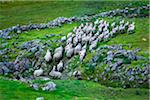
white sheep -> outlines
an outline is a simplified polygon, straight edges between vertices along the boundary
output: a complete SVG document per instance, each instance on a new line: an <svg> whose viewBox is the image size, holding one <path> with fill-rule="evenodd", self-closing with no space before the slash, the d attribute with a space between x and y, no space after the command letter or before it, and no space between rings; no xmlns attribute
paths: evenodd
<svg viewBox="0 0 150 100"><path fill-rule="evenodd" d="M93 40L90 46L89 47L90 52L91 51L96 48L98 40L97 38L94 42Z"/></svg>
<svg viewBox="0 0 150 100"><path fill-rule="evenodd" d="M89 38L89 43L92 44L92 40L93 42L96 38L96 36L92 36L94 37Z"/></svg>
<svg viewBox="0 0 150 100"><path fill-rule="evenodd" d="M85 59L86 53L86 49L83 49L83 50L79 52L80 60L81 61L83 61L84 57Z"/></svg>
<svg viewBox="0 0 150 100"><path fill-rule="evenodd" d="M82 44L86 44L88 42L90 37L88 36L84 36L86 37L82 37Z"/></svg>
<svg viewBox="0 0 150 100"><path fill-rule="evenodd" d="M34 73L33 73L35 77L41 76L43 73L43 69L41 68L39 69L34 71Z"/></svg>
<svg viewBox="0 0 150 100"><path fill-rule="evenodd" d="M46 55L44 57L47 62L51 61L52 59L51 53L48 48Z"/></svg>
<svg viewBox="0 0 150 100"><path fill-rule="evenodd" d="M54 52L56 52L54 53L61 51L59 52L63 52L63 47L61 46L57 48L56 48Z"/></svg>
<svg viewBox="0 0 150 100"><path fill-rule="evenodd" d="M59 51L55 53L53 57L54 60L59 61L62 57L62 51Z"/></svg>
<svg viewBox="0 0 150 100"><path fill-rule="evenodd" d="M73 38L73 44L76 45L77 45L78 41L78 37L77 36Z"/></svg>
<svg viewBox="0 0 150 100"><path fill-rule="evenodd" d="M74 54L78 54L82 47L80 42L74 49Z"/></svg>
<svg viewBox="0 0 150 100"><path fill-rule="evenodd" d="M63 67L63 62L61 60L57 66L57 71L60 71L58 72L62 71L64 66Z"/></svg>
<svg viewBox="0 0 150 100"><path fill-rule="evenodd" d="M56 67L55 65L49 74L51 76L55 78L61 78L62 75L63 74L57 71L55 71Z"/></svg>
<svg viewBox="0 0 150 100"><path fill-rule="evenodd" d="M66 52L66 56L69 58L72 57L73 53L74 53L74 49L73 48L69 48Z"/></svg>
<svg viewBox="0 0 150 100"><path fill-rule="evenodd" d="M129 25L129 27L127 31L130 33L130 32L134 32L135 26L134 21L133 23Z"/></svg>
<svg viewBox="0 0 150 100"><path fill-rule="evenodd" d="M73 44L71 43L70 42L67 46L66 44L65 51L66 52L71 48L73 47Z"/></svg>

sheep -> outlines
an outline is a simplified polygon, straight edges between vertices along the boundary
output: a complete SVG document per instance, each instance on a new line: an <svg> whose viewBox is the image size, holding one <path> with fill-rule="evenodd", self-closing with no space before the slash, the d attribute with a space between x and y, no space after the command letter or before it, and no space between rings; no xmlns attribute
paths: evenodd
<svg viewBox="0 0 150 100"><path fill-rule="evenodd" d="M83 30L78 30L80 31L76 34L80 35L83 35L84 34Z"/></svg>
<svg viewBox="0 0 150 100"><path fill-rule="evenodd" d="M105 35L103 39L105 40L103 41L108 41L109 37L112 35L108 34L106 35Z"/></svg>
<svg viewBox="0 0 150 100"><path fill-rule="evenodd" d="M68 49L68 51L66 52L66 56L69 58L72 57L73 53L74 53L74 49L72 48Z"/></svg>
<svg viewBox="0 0 150 100"><path fill-rule="evenodd" d="M130 33L134 32L135 26L134 22L131 24L130 24L127 31Z"/></svg>
<svg viewBox="0 0 150 100"><path fill-rule="evenodd" d="M72 43L72 37L69 37L67 40L67 44Z"/></svg>
<svg viewBox="0 0 150 100"><path fill-rule="evenodd" d="M82 44L85 44L89 41L90 37L88 36L84 36L86 37L82 37Z"/></svg>
<svg viewBox="0 0 150 100"><path fill-rule="evenodd" d="M65 51L66 52L71 48L73 47L73 44L71 43L70 42L67 46L66 44Z"/></svg>
<svg viewBox="0 0 150 100"><path fill-rule="evenodd" d="M109 33L109 29L108 28L104 28L103 32L105 35Z"/></svg>
<svg viewBox="0 0 150 100"><path fill-rule="evenodd" d="M81 47L81 43L79 43L74 49L74 54L78 54L81 49L82 45Z"/></svg>
<svg viewBox="0 0 150 100"><path fill-rule="evenodd" d="M41 76L43 73L43 69L41 68L39 69L34 71L33 75L36 77Z"/></svg>
<svg viewBox="0 0 150 100"><path fill-rule="evenodd" d="M49 74L51 76L55 78L61 78L62 75L63 74L57 71L55 71L56 67L55 65Z"/></svg>
<svg viewBox="0 0 150 100"><path fill-rule="evenodd" d="M76 46L78 43L78 37L77 36L73 38L73 44Z"/></svg>
<svg viewBox="0 0 150 100"><path fill-rule="evenodd" d="M112 29L112 31L113 33L117 33L119 28L118 24L116 27Z"/></svg>
<svg viewBox="0 0 150 100"><path fill-rule="evenodd" d="M64 66L63 67L63 62L61 60L57 66L57 71L60 71L58 72L62 71Z"/></svg>
<svg viewBox="0 0 150 100"><path fill-rule="evenodd" d="M89 42L91 45L92 41L94 41L96 38L96 36L92 36L94 37L89 38Z"/></svg>
<svg viewBox="0 0 150 100"><path fill-rule="evenodd" d="M55 61L59 61L62 57L62 53L63 52L59 51L55 53L53 57L53 58Z"/></svg>
<svg viewBox="0 0 150 100"><path fill-rule="evenodd" d="M129 24L128 20L125 24L125 26L126 28Z"/></svg>
<svg viewBox="0 0 150 100"><path fill-rule="evenodd" d="M83 61L84 57L85 59L86 53L86 49L83 49L83 50L79 52L80 60L81 61Z"/></svg>
<svg viewBox="0 0 150 100"><path fill-rule="evenodd" d="M63 52L63 47L61 46L57 48L56 48L54 52L55 52L55 53L59 51Z"/></svg>
<svg viewBox="0 0 150 100"><path fill-rule="evenodd" d="M44 57L47 62L51 61L52 59L51 53L48 48L46 55Z"/></svg>
<svg viewBox="0 0 150 100"><path fill-rule="evenodd" d="M88 27L88 25L86 25L83 27L83 31L86 32L86 30Z"/></svg>
<svg viewBox="0 0 150 100"><path fill-rule="evenodd" d="M112 33L116 33L117 32L116 28L113 28L112 31Z"/></svg>
<svg viewBox="0 0 150 100"><path fill-rule="evenodd" d="M89 47L90 52L91 51L96 48L98 40L97 38L95 41L93 41Z"/></svg>

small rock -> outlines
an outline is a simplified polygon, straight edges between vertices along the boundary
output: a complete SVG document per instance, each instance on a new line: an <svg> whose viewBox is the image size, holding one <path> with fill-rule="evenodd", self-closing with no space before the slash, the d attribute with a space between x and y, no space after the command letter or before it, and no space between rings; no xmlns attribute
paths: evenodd
<svg viewBox="0 0 150 100"><path fill-rule="evenodd" d="M44 97L37 97L36 100L44 100Z"/></svg>
<svg viewBox="0 0 150 100"><path fill-rule="evenodd" d="M45 91L52 91L56 89L56 84L53 82L47 82L44 86L43 88L42 86L42 90Z"/></svg>

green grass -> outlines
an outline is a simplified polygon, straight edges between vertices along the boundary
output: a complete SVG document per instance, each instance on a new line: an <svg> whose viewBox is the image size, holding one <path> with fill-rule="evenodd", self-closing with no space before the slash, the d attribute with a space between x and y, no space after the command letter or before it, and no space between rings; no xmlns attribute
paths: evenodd
<svg viewBox="0 0 150 100"><path fill-rule="evenodd" d="M37 23L42 23L47 22L61 16L69 17L74 16L81 16L85 14L92 14L104 11L113 10L119 8L124 8L130 6L134 7L148 4L148 1L133 1L135 0L129 1L122 1L116 2L115 0L113 1L92 1L94 2L88 1L47 1L25 1L14 1L16 2L10 1L4 2L0 1L0 29L2 29L13 26L13 25L20 24ZM129 4L131 5L128 5Z"/></svg>
<svg viewBox="0 0 150 100"><path fill-rule="evenodd" d="M0 81L0 100L35 100L36 97L41 97L41 96L45 98L45 100L148 100L148 90L146 89L127 89L113 88L109 88L96 83L91 82L87 81L73 80L54 80L57 86L55 91L48 92L44 92L40 90L36 91L29 87L27 84L21 83L17 81L12 81L6 80L3 78L1 78ZM40 81L39 83L41 83Z"/></svg>

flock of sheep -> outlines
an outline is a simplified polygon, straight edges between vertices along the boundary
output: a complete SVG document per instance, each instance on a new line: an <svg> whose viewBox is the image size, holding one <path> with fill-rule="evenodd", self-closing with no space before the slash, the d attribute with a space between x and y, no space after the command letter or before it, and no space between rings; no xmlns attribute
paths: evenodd
<svg viewBox="0 0 150 100"><path fill-rule="evenodd" d="M130 33L134 32L135 28L135 26L134 22L131 23L127 21L126 23L124 20L119 20L121 21L117 22L110 23L102 19L103 20L99 20L97 19L94 23L90 22L83 23L79 26L74 28L73 30L74 31L67 34L69 35L61 37L61 41L65 43L65 47L61 46L55 49L53 56L52 54L49 49L48 49L46 54L44 58L45 58L46 62L50 63L53 61L59 62L58 63L58 64L53 66L53 67L49 75L56 78L61 78L62 74L62 72L65 68L64 63L66 63L62 61L63 55L65 52L66 57L69 58L73 57L75 55L79 55L80 59L81 63L82 62L86 55L87 50L89 50L91 52L97 47L99 42L106 41L111 38L118 34L129 33ZM43 74L43 69L41 68L39 69L34 71L34 76L39 76ZM81 72L80 71L76 71L72 74L75 76L80 76L81 74Z"/></svg>

